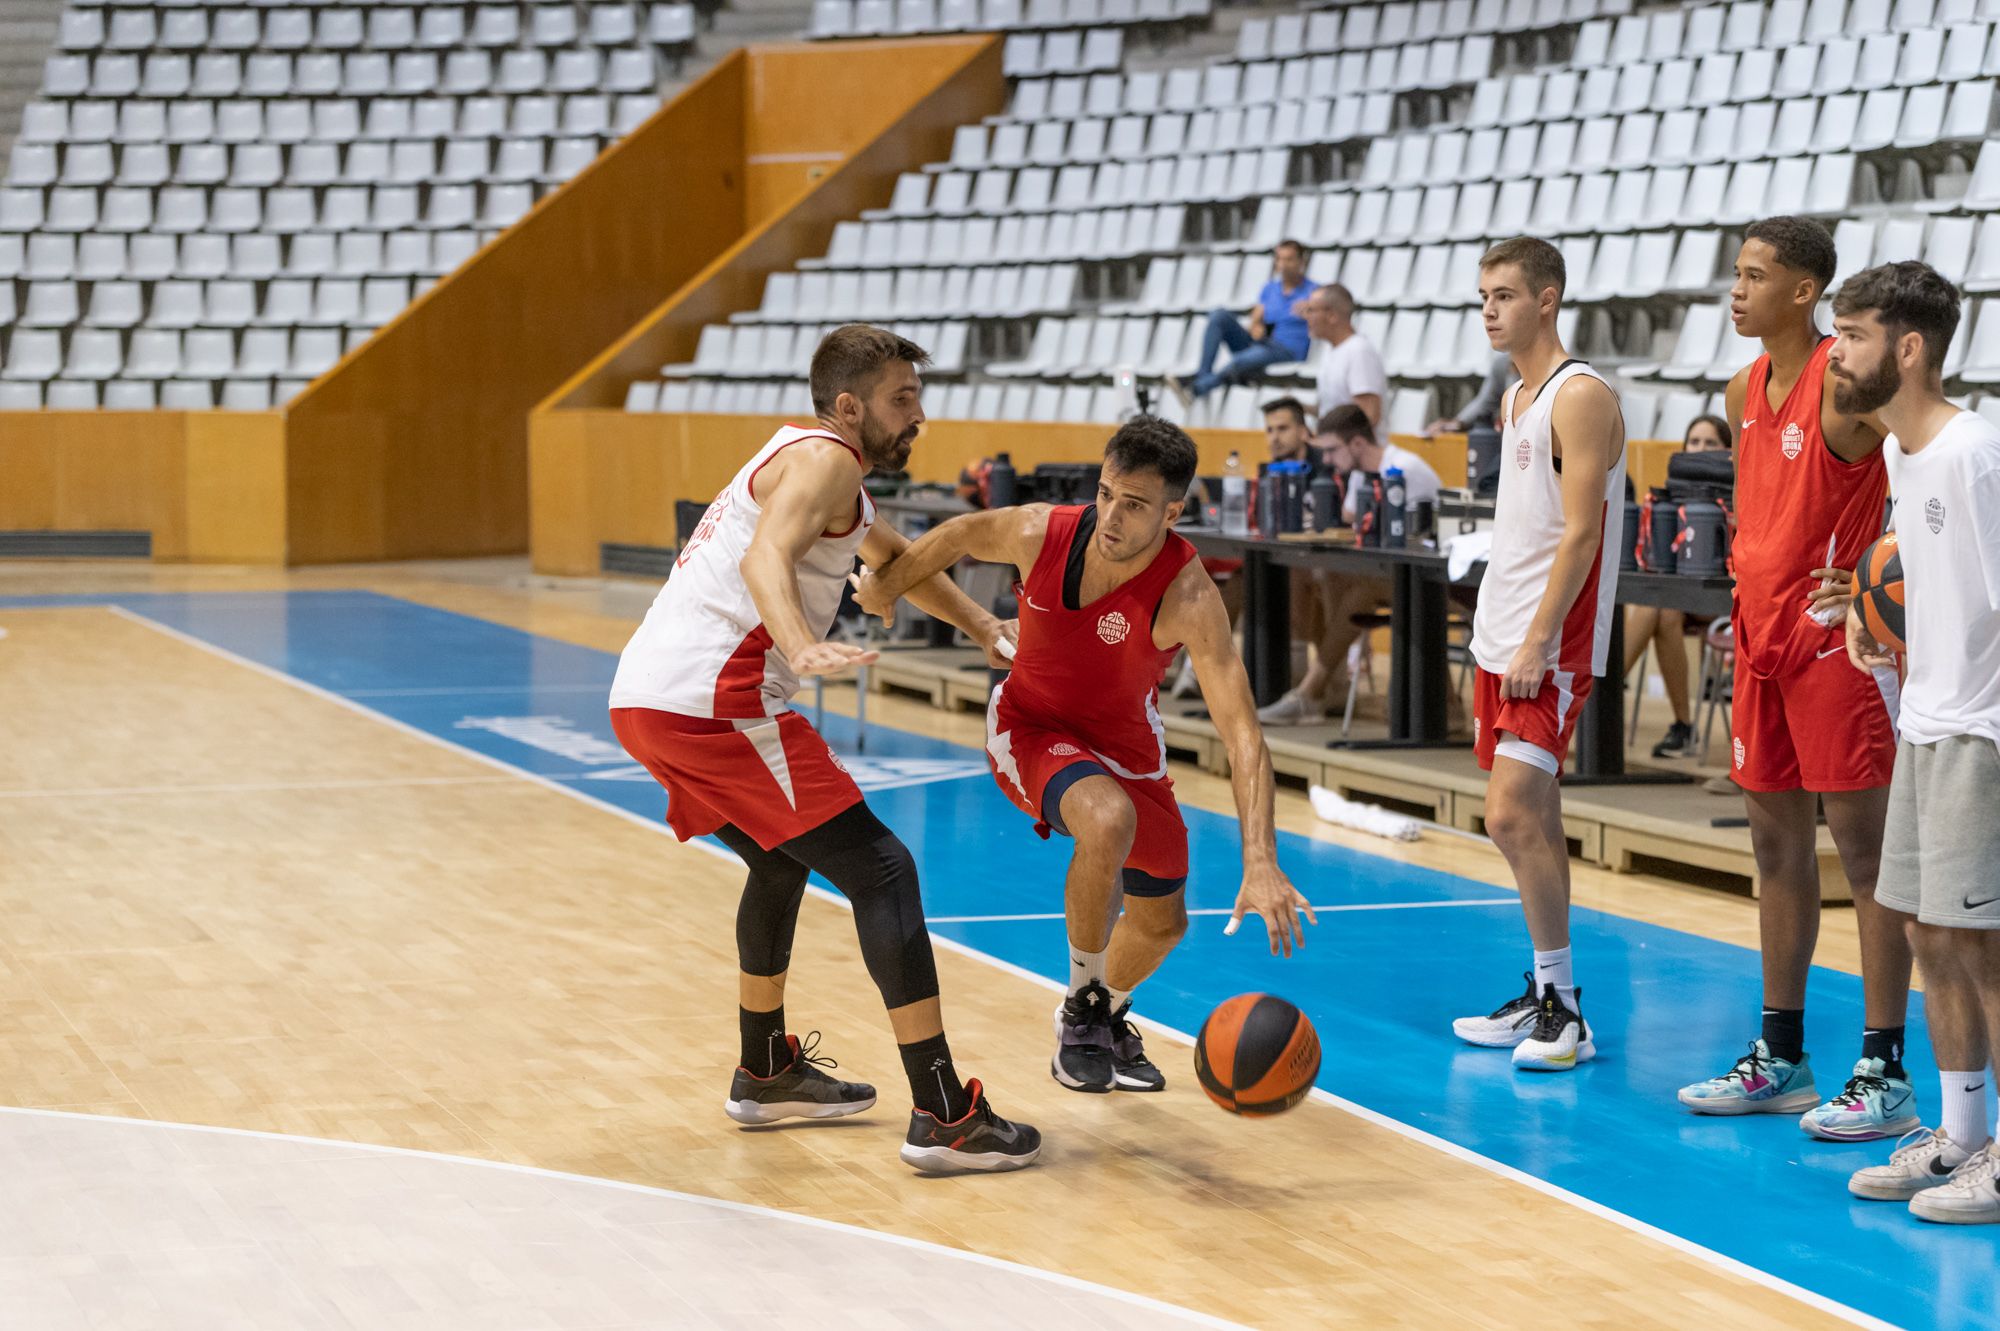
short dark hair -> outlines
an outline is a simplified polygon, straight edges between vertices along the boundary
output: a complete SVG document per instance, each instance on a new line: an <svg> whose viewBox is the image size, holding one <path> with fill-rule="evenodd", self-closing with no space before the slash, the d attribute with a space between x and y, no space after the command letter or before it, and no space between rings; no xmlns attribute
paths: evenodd
<svg viewBox="0 0 2000 1331"><path fill-rule="evenodd" d="M1274 251L1289 248L1298 253L1301 258L1305 258L1308 252L1306 246L1297 239L1285 238L1280 240L1273 246Z"/></svg>
<svg viewBox="0 0 2000 1331"><path fill-rule="evenodd" d="M1294 396L1285 396L1264 403L1259 410L1265 416L1280 412L1290 412L1301 426L1307 425L1309 419L1305 406Z"/></svg>
<svg viewBox="0 0 2000 1331"><path fill-rule="evenodd" d="M1123 471L1151 470L1162 476L1170 503L1185 497L1198 468L1198 451L1191 437L1177 425L1153 415L1139 414L1126 421L1114 434L1105 446L1104 461Z"/></svg>
<svg viewBox="0 0 2000 1331"><path fill-rule="evenodd" d="M816 414L831 414L836 400L842 393L864 394L884 368L897 361L906 362L920 370L930 363L929 354L917 344L890 331L865 324L847 324L827 334L814 352L809 373L811 399Z"/></svg>
<svg viewBox="0 0 2000 1331"><path fill-rule="evenodd" d="M1823 224L1810 218L1790 215L1779 215L1754 222L1745 232L1745 242L1762 241L1772 248L1779 263L1812 278L1816 282L1818 295L1824 295L1832 283L1837 267L1837 254L1833 237Z"/></svg>
<svg viewBox="0 0 2000 1331"><path fill-rule="evenodd" d="M1553 287L1561 299L1566 287L1566 266L1560 251L1553 245L1542 239L1522 236L1501 241L1491 247L1482 256L1478 264L1481 270L1503 265L1513 265L1520 268L1532 295Z"/></svg>
<svg viewBox="0 0 2000 1331"><path fill-rule="evenodd" d="M1895 339L1913 331L1923 337L1927 364L1932 373L1940 372L1961 315L1961 297L1956 288L1930 265L1917 261L1901 261L1866 269L1845 281L1833 297L1833 312L1838 318L1873 311Z"/></svg>
<svg viewBox="0 0 2000 1331"><path fill-rule="evenodd" d="M1351 402L1335 408L1321 416L1317 425L1316 433L1322 435L1332 435L1342 438L1375 437L1375 428L1364 410Z"/></svg>

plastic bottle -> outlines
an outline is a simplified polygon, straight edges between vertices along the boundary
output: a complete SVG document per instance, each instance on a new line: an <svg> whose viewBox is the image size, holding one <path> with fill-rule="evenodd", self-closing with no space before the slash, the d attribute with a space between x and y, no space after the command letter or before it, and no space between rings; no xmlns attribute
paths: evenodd
<svg viewBox="0 0 2000 1331"><path fill-rule="evenodd" d="M1014 505L1017 501L1018 478L1009 454L1002 451L994 457L988 477L988 507L997 509Z"/></svg>
<svg viewBox="0 0 2000 1331"><path fill-rule="evenodd" d="M1249 532L1249 487L1238 452L1233 451L1228 454L1223 473L1222 486L1221 523L1223 535L1239 537L1247 536Z"/></svg>
<svg viewBox="0 0 2000 1331"><path fill-rule="evenodd" d="M1401 548L1406 545L1407 533L1406 490L1404 475L1401 469L1391 467L1384 473L1384 515L1383 546L1387 548Z"/></svg>
<svg viewBox="0 0 2000 1331"><path fill-rule="evenodd" d="M1339 519L1340 500L1336 483L1330 475L1323 475L1310 482L1310 505L1312 516L1312 531L1322 532L1334 527Z"/></svg>

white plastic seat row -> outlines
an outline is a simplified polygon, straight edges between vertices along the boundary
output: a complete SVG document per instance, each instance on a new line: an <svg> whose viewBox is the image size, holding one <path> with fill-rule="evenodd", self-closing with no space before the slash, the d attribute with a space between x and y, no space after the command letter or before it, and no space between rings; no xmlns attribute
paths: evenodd
<svg viewBox="0 0 2000 1331"><path fill-rule="evenodd" d="M228 376L313 378L332 366L348 349L350 335L338 329L288 329L260 328L237 334L221 330L195 331L182 339L181 360L171 367L173 376L217 378ZM48 380L59 376L73 380L98 381L126 377L125 335L117 331L80 329L66 335L54 331L18 329L11 333L0 376L9 379ZM150 343L144 348L151 363L164 349L163 345ZM351 335L356 346L368 333L358 330Z"/></svg>
<svg viewBox="0 0 2000 1331"><path fill-rule="evenodd" d="M1285 149L1267 149L1100 164L1096 168L1078 165L1061 168L986 169L978 173L949 172L938 175L927 211L934 216L998 215L1076 209L1113 204L1175 203L1260 197L1286 189L1290 162Z"/></svg>
<svg viewBox="0 0 2000 1331"><path fill-rule="evenodd" d="M992 167L1081 164L1236 150L1248 145L1307 146L1370 139L1383 143L1393 116L1393 97L1376 95L1268 103L1192 113L1170 112L1124 115L1108 119L1092 117L962 126L955 132L950 160L911 175L938 174L947 169L976 170ZM900 199L891 210L911 211Z"/></svg>
<svg viewBox="0 0 2000 1331"><path fill-rule="evenodd" d="M1783 50L1802 43L1941 29L1977 19L2000 17L2000 6L1989 0L1811 0L1774 0L1768 7L1753 0L1740 0L1726 5L1674 9L1584 24L1572 60L1578 68L1703 56L1718 51Z"/></svg>
<svg viewBox="0 0 2000 1331"><path fill-rule="evenodd" d="M1186 210L1182 204L1007 216L838 222L826 256L801 263L802 268L861 268L885 265L965 266L986 263L1030 263L1049 260L1119 258L1177 250L1181 248Z"/></svg>
<svg viewBox="0 0 2000 1331"><path fill-rule="evenodd" d="M410 302L409 279L394 277L277 279L266 282L260 303L257 283L248 280L170 281L147 284L125 279L91 283L88 307L82 307L79 284L69 281L31 281L16 323L20 326L64 328L80 323L87 327L132 328L142 323L164 328L275 326L379 327ZM13 294L9 286L5 299L11 306Z"/></svg>
<svg viewBox="0 0 2000 1331"><path fill-rule="evenodd" d="M809 363L815 346L835 324L816 323L796 326L777 325L736 327L728 324L710 324L700 330L694 362L662 367L663 378L696 378L706 376L761 377L799 374ZM948 374L961 372L970 326L963 322L905 322L884 320L881 325L931 350L934 360L927 373Z"/></svg>
<svg viewBox="0 0 2000 1331"><path fill-rule="evenodd" d="M364 104L355 98L235 100L29 102L24 109L19 141L33 143L187 144L204 142L289 144L377 139L623 135L659 108L659 99L650 93L617 96L589 93L566 95L376 98Z"/></svg>
<svg viewBox="0 0 2000 1331"><path fill-rule="evenodd" d="M162 232L171 234L266 231L283 234L307 231L453 229L481 226L496 229L511 225L535 203L537 185L497 182L420 188L412 185L336 186L323 190L301 187L250 188L177 186L97 189L60 187L43 189L0 188L0 232Z"/></svg>
<svg viewBox="0 0 2000 1331"><path fill-rule="evenodd" d="M1074 74L1113 70L1119 67L1123 53L1123 32L1116 28L1095 28L1086 30L1065 30L1046 34L1018 33L1006 37L1003 52L1003 71L1010 79L1056 74Z"/></svg>
<svg viewBox="0 0 2000 1331"><path fill-rule="evenodd" d="M1105 118L1172 112L1187 114L1233 106L1269 102L1323 100L1335 96L1378 95L1339 85L1339 62L1330 56L1242 66L1225 63L1083 76L1025 79L1018 83L1004 120L1032 122L1047 119Z"/></svg>
<svg viewBox="0 0 2000 1331"><path fill-rule="evenodd" d="M565 4L529 5L527 29L521 26L522 7L511 5L326 6L195 7L117 7L108 11L79 5L62 16L56 45L66 51L226 50L323 51L477 48L600 46L626 46L645 38L661 44L692 38L693 5L609 3L583 5L587 18L579 26L576 7Z"/></svg>
<svg viewBox="0 0 2000 1331"><path fill-rule="evenodd" d="M250 55L232 80L229 60L202 60L199 69L185 57L155 56L142 61L134 55L54 56L47 62L41 95L52 99L222 97L375 96L397 92L396 65L388 54L357 55L264 53ZM560 51L551 59L537 48L502 52L496 70L484 52L455 52L447 58L443 75L420 58L403 64L414 94L443 90L460 95L493 91L521 94L548 92L635 92L655 88L658 75L651 52L643 49L616 50L606 59L593 47Z"/></svg>
<svg viewBox="0 0 2000 1331"><path fill-rule="evenodd" d="M201 280L232 278L260 281L280 277L432 277L458 267L481 245L480 233L471 230L382 232L350 230L335 234L320 232L282 236L264 231L238 234L85 234L49 233L0 235L0 279L163 282L178 278Z"/></svg>
<svg viewBox="0 0 2000 1331"><path fill-rule="evenodd" d="M1162 22L1208 15L1214 0L1024 0L934 0L815 0L808 35L815 38L922 34L936 32L1039 30Z"/></svg>
<svg viewBox="0 0 2000 1331"><path fill-rule="evenodd" d="M487 180L515 181L566 180L594 160L601 145L593 136L546 141L539 138L498 140L480 139L446 139L442 155L435 139L357 141L347 146L317 143L285 147L273 144L187 144L176 151L165 145L127 145L120 152L105 144L71 144L58 152L54 144L20 144L10 160L6 182L9 186L194 185L272 186L284 183L297 185L471 183Z"/></svg>
<svg viewBox="0 0 2000 1331"><path fill-rule="evenodd" d="M1586 23L1603 15L1628 13L1631 0L1420 0L1416 3L1361 4L1246 20L1240 32L1236 55L1242 60L1280 57L1297 52L1362 51L1378 47L1394 47L1437 33L1485 35L1520 32L1567 24Z"/></svg>

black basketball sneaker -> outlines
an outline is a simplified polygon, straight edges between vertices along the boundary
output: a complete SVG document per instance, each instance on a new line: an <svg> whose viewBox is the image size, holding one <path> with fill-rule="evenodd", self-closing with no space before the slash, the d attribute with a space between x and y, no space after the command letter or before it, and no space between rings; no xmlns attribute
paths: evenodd
<svg viewBox="0 0 2000 1331"><path fill-rule="evenodd" d="M724 1110L733 1121L748 1125L766 1124L789 1118L827 1119L854 1115L873 1107L878 1099L874 1086L839 1081L820 1070L839 1066L835 1060L815 1054L820 1034L816 1031L807 1035L803 1046L796 1035L785 1036L793 1055L791 1063L771 1076L759 1078L742 1067L737 1067Z"/></svg>
<svg viewBox="0 0 2000 1331"><path fill-rule="evenodd" d="M1091 1093L1108 1093L1114 1088L1113 1026L1109 991L1095 980L1067 997L1054 1016L1058 1046L1051 1064L1052 1077L1068 1089Z"/></svg>
<svg viewBox="0 0 2000 1331"><path fill-rule="evenodd" d="M1112 1056L1115 1090L1134 1092L1156 1092L1166 1089L1164 1074L1146 1055L1139 1030L1128 1020L1132 1005L1129 1000L1112 1017Z"/></svg>
<svg viewBox="0 0 2000 1331"><path fill-rule="evenodd" d="M966 1113L955 1122L942 1122L925 1110L913 1108L909 1130L900 1154L905 1163L924 1173L999 1172L1023 1168L1035 1162L1042 1142L1037 1128L1004 1119L993 1110L978 1079L965 1083L972 1102Z"/></svg>

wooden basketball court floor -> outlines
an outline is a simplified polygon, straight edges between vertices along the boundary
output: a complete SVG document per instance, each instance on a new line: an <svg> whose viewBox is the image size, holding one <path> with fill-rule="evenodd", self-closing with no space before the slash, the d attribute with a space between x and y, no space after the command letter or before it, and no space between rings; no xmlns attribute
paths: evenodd
<svg viewBox="0 0 2000 1331"><path fill-rule="evenodd" d="M1283 861L1324 913L1303 954L1287 963L1219 930L1237 880L1227 783L1189 769L1175 774L1192 814L1195 928L1138 1004L1161 1027L1188 1032L1221 997L1256 988L1292 996L1317 1022L1328 1052L1316 1097L1277 1121L1237 1121L1195 1088L1183 1036L1150 1037L1171 1087L1161 1096L1076 1097L1045 1073L1060 940L1060 847L1040 843L982 775L977 720L877 698L863 755L843 714L827 731L920 859L955 1052L1003 1108L1045 1130L1044 1162L1017 1176L930 1181L901 1166L896 1056L838 901L807 898L787 1012L884 1098L877 1111L835 1125L739 1130L719 1110L734 1052L732 918L740 870L717 848L677 845L656 823L664 798L610 745L603 685L651 587L548 582L493 561L283 574L96 564L0 566L0 1106L0 1311L4 1326L739 1326L808 1315L827 1325L1014 1326L1065 1314L1104 1324L1378 1327L1996 1325L1993 1234L1936 1228L1846 1197L1844 1175L1884 1149L1811 1143L1787 1120L1696 1120L1673 1104L1675 1086L1724 1067L1750 1034L1757 995L1752 904L1668 881L1578 869L1577 965L1604 1055L1575 1076L1532 1080L1450 1038L1448 1017L1507 997L1526 947L1502 863L1486 844L1448 834L1398 846L1318 825L1297 793L1280 793ZM1822 1088L1839 1083L1861 1022L1852 915L1827 914L1810 1017ZM1913 1042L1920 1095L1933 1064Z"/></svg>

